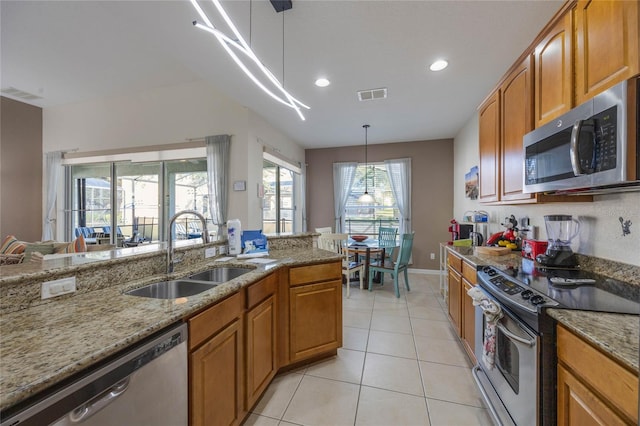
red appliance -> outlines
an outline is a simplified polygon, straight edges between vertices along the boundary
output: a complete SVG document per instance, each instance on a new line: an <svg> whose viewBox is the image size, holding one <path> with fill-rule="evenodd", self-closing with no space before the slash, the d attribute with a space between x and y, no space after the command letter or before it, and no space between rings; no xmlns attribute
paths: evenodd
<svg viewBox="0 0 640 426"><path fill-rule="evenodd" d="M525 239L522 243L522 250L521 252L523 257L530 259L535 260L537 255L545 253L548 245L548 241L533 240L529 239Z"/></svg>

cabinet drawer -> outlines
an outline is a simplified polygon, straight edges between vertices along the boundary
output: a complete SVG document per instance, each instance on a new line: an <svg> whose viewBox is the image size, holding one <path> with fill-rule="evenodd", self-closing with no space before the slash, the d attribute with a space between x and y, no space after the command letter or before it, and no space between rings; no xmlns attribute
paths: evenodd
<svg viewBox="0 0 640 426"><path fill-rule="evenodd" d="M637 422L638 418L638 380L635 375L601 352L562 326L557 326L557 344L558 360L569 368L573 374L607 400L610 405L615 407L631 419Z"/></svg>
<svg viewBox="0 0 640 426"><path fill-rule="evenodd" d="M342 275L341 266L340 262L335 262L331 263L328 263L290 268L290 286L294 286L303 284L340 279Z"/></svg>
<svg viewBox="0 0 640 426"><path fill-rule="evenodd" d="M269 296L277 292L277 287L278 283L277 274L273 273L267 277L247 287L247 308L251 309Z"/></svg>
<svg viewBox="0 0 640 426"><path fill-rule="evenodd" d="M461 273L462 269L462 259L456 255L449 251L447 255L447 257L448 265L452 267L456 272Z"/></svg>
<svg viewBox="0 0 640 426"><path fill-rule="evenodd" d="M477 272L476 268L472 265L466 262L462 262L462 275L469 283L473 284L477 284Z"/></svg>
<svg viewBox="0 0 640 426"><path fill-rule="evenodd" d="M213 306L189 319L189 348L193 349L212 336L219 332L223 327L231 322L242 314L244 306L244 290L241 291L220 302Z"/></svg>

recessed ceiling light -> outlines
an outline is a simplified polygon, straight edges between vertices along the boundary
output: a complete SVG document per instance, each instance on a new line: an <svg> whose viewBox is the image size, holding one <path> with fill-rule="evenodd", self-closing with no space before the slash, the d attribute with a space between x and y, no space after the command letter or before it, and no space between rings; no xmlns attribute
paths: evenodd
<svg viewBox="0 0 640 426"><path fill-rule="evenodd" d="M445 60L438 60L433 63L429 67L431 71L439 71L444 69L448 66L448 62Z"/></svg>
<svg viewBox="0 0 640 426"><path fill-rule="evenodd" d="M327 87L329 84L330 86L330 81L328 79L324 78L320 78L315 81L315 85L319 87Z"/></svg>

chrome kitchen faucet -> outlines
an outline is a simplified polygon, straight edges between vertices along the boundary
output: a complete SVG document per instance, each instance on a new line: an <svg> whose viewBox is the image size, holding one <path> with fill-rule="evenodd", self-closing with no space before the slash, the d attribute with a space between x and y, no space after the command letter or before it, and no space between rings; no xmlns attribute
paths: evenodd
<svg viewBox="0 0 640 426"><path fill-rule="evenodd" d="M209 238L207 226L205 217L200 213L194 210L182 210L184 211L177 212L170 220L168 224L167 235L168 242L167 253L167 274L172 273L174 269L174 255L173 244L172 231L173 225L178 217L187 214L195 215L199 218L202 224L202 235L203 243L209 243Z"/></svg>

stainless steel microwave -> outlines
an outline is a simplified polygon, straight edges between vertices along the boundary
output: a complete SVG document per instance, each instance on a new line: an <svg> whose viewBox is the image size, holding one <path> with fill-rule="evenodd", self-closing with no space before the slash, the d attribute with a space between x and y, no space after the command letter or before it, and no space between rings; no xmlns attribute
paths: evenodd
<svg viewBox="0 0 640 426"><path fill-rule="evenodd" d="M524 193L555 192L565 193L590 191L595 192L613 188L620 190L640 190L640 162L638 158L640 147L638 128L640 109L638 105L640 85L637 78L623 82L598 95L554 120L525 135L523 139L524 149Z"/></svg>

